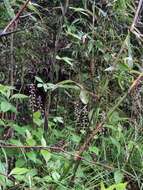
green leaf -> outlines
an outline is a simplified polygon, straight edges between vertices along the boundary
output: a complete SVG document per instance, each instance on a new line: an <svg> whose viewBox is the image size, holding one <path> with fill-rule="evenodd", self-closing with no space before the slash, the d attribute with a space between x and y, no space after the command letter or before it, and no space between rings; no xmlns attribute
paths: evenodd
<svg viewBox="0 0 143 190"><path fill-rule="evenodd" d="M58 85L59 85L63 84L61 85L72 83L76 83L72 80L65 80L58 83Z"/></svg>
<svg viewBox="0 0 143 190"><path fill-rule="evenodd" d="M114 179L116 184L121 183L124 177L123 173L119 170L118 170L116 171L115 171L114 175Z"/></svg>
<svg viewBox="0 0 143 190"><path fill-rule="evenodd" d="M81 36L80 36L69 31L67 31L67 35L71 36L77 40L81 41Z"/></svg>
<svg viewBox="0 0 143 190"><path fill-rule="evenodd" d="M117 157L118 155L119 157L119 155L121 151L121 147L119 141L117 141L117 139L110 137L112 144L116 146L118 151Z"/></svg>
<svg viewBox="0 0 143 190"><path fill-rule="evenodd" d="M50 176L44 176L42 180L44 180L46 182L52 182L52 177Z"/></svg>
<svg viewBox="0 0 143 190"><path fill-rule="evenodd" d="M34 112L33 115L33 121L36 125L40 127L43 123L44 122L42 118L41 119L41 115L40 111L36 111L38 112Z"/></svg>
<svg viewBox="0 0 143 190"><path fill-rule="evenodd" d="M17 130L17 133L23 136L26 134L27 128L23 126L20 126L16 124L13 124L12 127L16 132Z"/></svg>
<svg viewBox="0 0 143 190"><path fill-rule="evenodd" d="M9 102L4 101L2 102L1 103L1 110L2 112L6 112L10 110L11 110L12 106Z"/></svg>
<svg viewBox="0 0 143 190"><path fill-rule="evenodd" d="M87 9L85 9L77 7L70 7L71 10L72 8L75 12L79 12L87 16L88 16L89 12L91 15L93 13L90 13L91 12ZM87 15L87 13L88 13L88 14Z"/></svg>
<svg viewBox="0 0 143 190"><path fill-rule="evenodd" d="M46 139L45 141L44 137L42 137L41 142L42 146L44 146L44 148L47 144L46 143Z"/></svg>
<svg viewBox="0 0 143 190"><path fill-rule="evenodd" d="M5 126L5 124L3 120L1 118L0 120L0 126Z"/></svg>
<svg viewBox="0 0 143 190"><path fill-rule="evenodd" d="M35 78L38 82L43 83L44 83L42 79L41 78L36 76Z"/></svg>
<svg viewBox="0 0 143 190"><path fill-rule="evenodd" d="M27 144L30 146L35 146L36 145L36 141L32 138L27 138L29 139L26 139Z"/></svg>
<svg viewBox="0 0 143 190"><path fill-rule="evenodd" d="M99 155L99 149L95 146L91 146L93 147L89 147L89 151L95 153L97 155Z"/></svg>
<svg viewBox="0 0 143 190"><path fill-rule="evenodd" d="M33 113L33 118L36 120L40 118L41 116L41 115L40 111L37 111Z"/></svg>
<svg viewBox="0 0 143 190"><path fill-rule="evenodd" d="M100 185L100 190L106 190L103 182L101 182Z"/></svg>
<svg viewBox="0 0 143 190"><path fill-rule="evenodd" d="M5 166L0 160L0 181L2 185L5 185L6 181L6 177L3 175L1 174L6 174L6 171Z"/></svg>
<svg viewBox="0 0 143 190"><path fill-rule="evenodd" d="M28 129L26 129L26 134L27 138L32 138L32 135Z"/></svg>
<svg viewBox="0 0 143 190"><path fill-rule="evenodd" d="M119 184L114 184L107 188L103 188L102 190L126 190L127 183L117 183Z"/></svg>
<svg viewBox="0 0 143 190"><path fill-rule="evenodd" d="M71 140L76 143L79 143L81 141L81 137L77 135L73 134L71 137Z"/></svg>
<svg viewBox="0 0 143 190"><path fill-rule="evenodd" d="M27 152L26 154L28 158L32 161L36 163L36 159L37 161L35 152L31 151L32 152Z"/></svg>
<svg viewBox="0 0 143 190"><path fill-rule="evenodd" d="M37 175L37 169L31 169L31 171L30 169L28 173L26 173L26 177L29 177L27 178L31 177L32 178Z"/></svg>
<svg viewBox="0 0 143 190"><path fill-rule="evenodd" d="M10 99L25 99L29 98L29 97L23 94L15 94L13 95L12 95Z"/></svg>
<svg viewBox="0 0 143 190"><path fill-rule="evenodd" d="M11 105L11 109L10 110L11 112L16 113L17 111L15 106Z"/></svg>
<svg viewBox="0 0 143 190"><path fill-rule="evenodd" d="M16 168L18 167L19 168L24 167L26 163L24 162L26 162L23 158L19 158L16 162L15 164Z"/></svg>
<svg viewBox="0 0 143 190"><path fill-rule="evenodd" d="M25 168L19 168L18 167L14 168L10 173L9 176L12 175L21 175L25 174L30 171L29 169Z"/></svg>
<svg viewBox="0 0 143 190"><path fill-rule="evenodd" d="M54 90L59 86L56 85L51 83L47 83L46 86L47 89Z"/></svg>
<svg viewBox="0 0 143 190"><path fill-rule="evenodd" d="M69 84L70 85L58 85L59 88L70 89L79 90L80 88L78 86Z"/></svg>
<svg viewBox="0 0 143 190"><path fill-rule="evenodd" d="M47 92L48 88L47 84L43 84L44 91ZM49 87L49 89L50 89L50 88Z"/></svg>
<svg viewBox="0 0 143 190"><path fill-rule="evenodd" d="M60 174L59 173L55 171L56 172L52 172L52 178L56 181L58 181L60 178Z"/></svg>
<svg viewBox="0 0 143 190"><path fill-rule="evenodd" d="M51 158L51 153L47 150L41 150L41 153L46 162L47 163Z"/></svg>
<svg viewBox="0 0 143 190"><path fill-rule="evenodd" d="M128 183L120 183L116 185L116 190L126 190L127 184Z"/></svg>
<svg viewBox="0 0 143 190"><path fill-rule="evenodd" d="M43 84L42 83L38 83L37 86L39 88L43 87Z"/></svg>
<svg viewBox="0 0 143 190"><path fill-rule="evenodd" d="M133 68L133 60L132 49L130 39L130 35L128 35L126 42L126 43L128 50L128 57L126 59L128 63L129 68Z"/></svg>
<svg viewBox="0 0 143 190"><path fill-rule="evenodd" d="M107 68L103 71L107 71L105 72L110 71L115 71L117 68L115 66L111 66Z"/></svg>
<svg viewBox="0 0 143 190"><path fill-rule="evenodd" d="M28 3L28 8L33 12L38 15L41 20L42 20L41 15L38 9L39 5L35 3L31 3L31 0L29 4ZM37 7L36 8L36 6L37 6Z"/></svg>
<svg viewBox="0 0 143 190"><path fill-rule="evenodd" d="M54 122L64 123L63 120L63 118L61 117L54 117L53 121L54 119Z"/></svg>
<svg viewBox="0 0 143 190"><path fill-rule="evenodd" d="M4 3L8 13L11 19L15 17L15 14L13 8L12 8L9 0L4 0Z"/></svg>
<svg viewBox="0 0 143 190"><path fill-rule="evenodd" d="M81 100L83 103L84 104L88 104L89 100L89 95L87 91L82 89L79 96Z"/></svg>
<svg viewBox="0 0 143 190"><path fill-rule="evenodd" d="M10 143L14 145L20 146L24 145L19 141L21 140L12 139L11 138Z"/></svg>
<svg viewBox="0 0 143 190"><path fill-rule="evenodd" d="M73 66L73 62L72 64L73 61L74 60L68 57L59 57L57 54L56 59L59 60L63 60L63 61L71 66Z"/></svg>
<svg viewBox="0 0 143 190"><path fill-rule="evenodd" d="M110 118L110 122L113 124L117 124L121 119L118 112L114 111Z"/></svg>
<svg viewBox="0 0 143 190"><path fill-rule="evenodd" d="M10 96L11 90L15 89L15 88L11 86L7 86L3 85L0 84L0 93L7 98L11 97Z"/></svg>

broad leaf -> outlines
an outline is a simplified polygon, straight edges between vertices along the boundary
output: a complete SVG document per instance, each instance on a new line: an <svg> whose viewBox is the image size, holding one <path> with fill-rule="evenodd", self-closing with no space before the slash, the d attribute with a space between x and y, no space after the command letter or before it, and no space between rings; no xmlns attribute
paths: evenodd
<svg viewBox="0 0 143 190"><path fill-rule="evenodd" d="M57 181L61 178L60 177L59 173L55 171L55 172L52 173L52 178L56 181Z"/></svg>
<svg viewBox="0 0 143 190"><path fill-rule="evenodd" d="M27 138L29 139L26 139L27 144L30 146L35 146L36 145L36 141L32 138Z"/></svg>
<svg viewBox="0 0 143 190"><path fill-rule="evenodd" d="M9 102L5 101L4 101L2 102L1 103L1 107L0 105L1 109L2 112L7 112L7 111L11 110L12 106Z"/></svg>
<svg viewBox="0 0 143 190"><path fill-rule="evenodd" d="M51 158L51 153L47 150L41 150L41 153L46 162L48 162Z"/></svg>
<svg viewBox="0 0 143 190"><path fill-rule="evenodd" d="M114 179L116 183L121 183L124 177L123 173L119 170L117 170L114 174Z"/></svg>
<svg viewBox="0 0 143 190"><path fill-rule="evenodd" d="M27 152L26 154L28 158L32 161L36 163L36 159L37 161L36 157L36 153L32 151L31 152Z"/></svg>
<svg viewBox="0 0 143 190"><path fill-rule="evenodd" d="M29 173L29 169L25 168L19 168L17 167L15 168L11 171L9 175L22 175L27 173L28 171Z"/></svg>
<svg viewBox="0 0 143 190"><path fill-rule="evenodd" d="M90 148L89 146L89 151L95 153L97 155L99 155L99 148L98 148L95 146L91 146Z"/></svg>
<svg viewBox="0 0 143 190"><path fill-rule="evenodd" d="M80 95L79 96L81 100L83 103L84 104L88 104L89 100L89 95L87 91L85 90L81 90Z"/></svg>
<svg viewBox="0 0 143 190"><path fill-rule="evenodd" d="M35 78L38 82L43 83L44 83L42 79L41 78L36 76Z"/></svg>
<svg viewBox="0 0 143 190"><path fill-rule="evenodd" d="M12 95L10 99L25 99L29 98L29 97L23 94L15 94L13 95Z"/></svg>

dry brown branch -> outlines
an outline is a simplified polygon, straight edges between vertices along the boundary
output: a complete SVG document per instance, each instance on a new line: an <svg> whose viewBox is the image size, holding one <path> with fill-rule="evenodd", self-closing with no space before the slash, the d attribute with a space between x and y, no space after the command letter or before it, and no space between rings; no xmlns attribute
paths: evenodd
<svg viewBox="0 0 143 190"><path fill-rule="evenodd" d="M23 6L21 8L14 18L11 20L2 32L1 35L5 34L12 25L18 20L20 16L27 6L30 1L31 0L27 0Z"/></svg>
<svg viewBox="0 0 143 190"><path fill-rule="evenodd" d="M30 146L24 145L26 146L20 146L9 144L0 144L0 148L5 148L12 149L10 148L15 149L15 148L18 149L32 149L39 150L43 149L47 150L52 151L56 153L63 153L67 155L69 155L75 157L75 154L73 153L67 152L69 151L64 150L64 147L60 148L62 147L50 146ZM113 168L115 167L111 166L97 162L93 161L90 161L81 156L78 156L78 160L79 159L83 161L87 162L91 164L98 165L105 167L107 169L115 169ZM3 176L8 177L7 175L0 173L0 175L5 175Z"/></svg>
<svg viewBox="0 0 143 190"><path fill-rule="evenodd" d="M137 10L134 17L133 22L130 28L130 31L133 32L138 18L142 5L143 4L143 0L140 0L138 5Z"/></svg>

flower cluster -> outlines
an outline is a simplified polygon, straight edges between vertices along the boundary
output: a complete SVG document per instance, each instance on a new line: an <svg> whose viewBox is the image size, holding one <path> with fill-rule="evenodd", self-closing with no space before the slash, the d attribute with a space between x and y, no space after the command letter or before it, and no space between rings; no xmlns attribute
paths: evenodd
<svg viewBox="0 0 143 190"><path fill-rule="evenodd" d="M84 130L89 124L88 114L88 110L87 105L85 105L80 101L76 101L74 104L74 113L76 125L78 128L78 130L82 130L80 129Z"/></svg>

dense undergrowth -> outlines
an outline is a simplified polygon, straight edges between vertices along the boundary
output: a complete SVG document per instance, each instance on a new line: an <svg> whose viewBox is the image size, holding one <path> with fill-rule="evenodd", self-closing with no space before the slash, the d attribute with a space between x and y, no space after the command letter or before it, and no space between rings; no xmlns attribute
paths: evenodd
<svg viewBox="0 0 143 190"><path fill-rule="evenodd" d="M127 0L67 0L63 1L57 0L35 0L31 1L23 8L25 1L3 0L0 4L0 27L2 31L0 35L0 145L0 189L39 190L62 190L66 189L81 190L123 190L128 189L135 190L143 190L143 108L142 66L143 62L142 29L142 7L139 12L137 8L141 1ZM7 27L12 20L11 26Z"/></svg>

